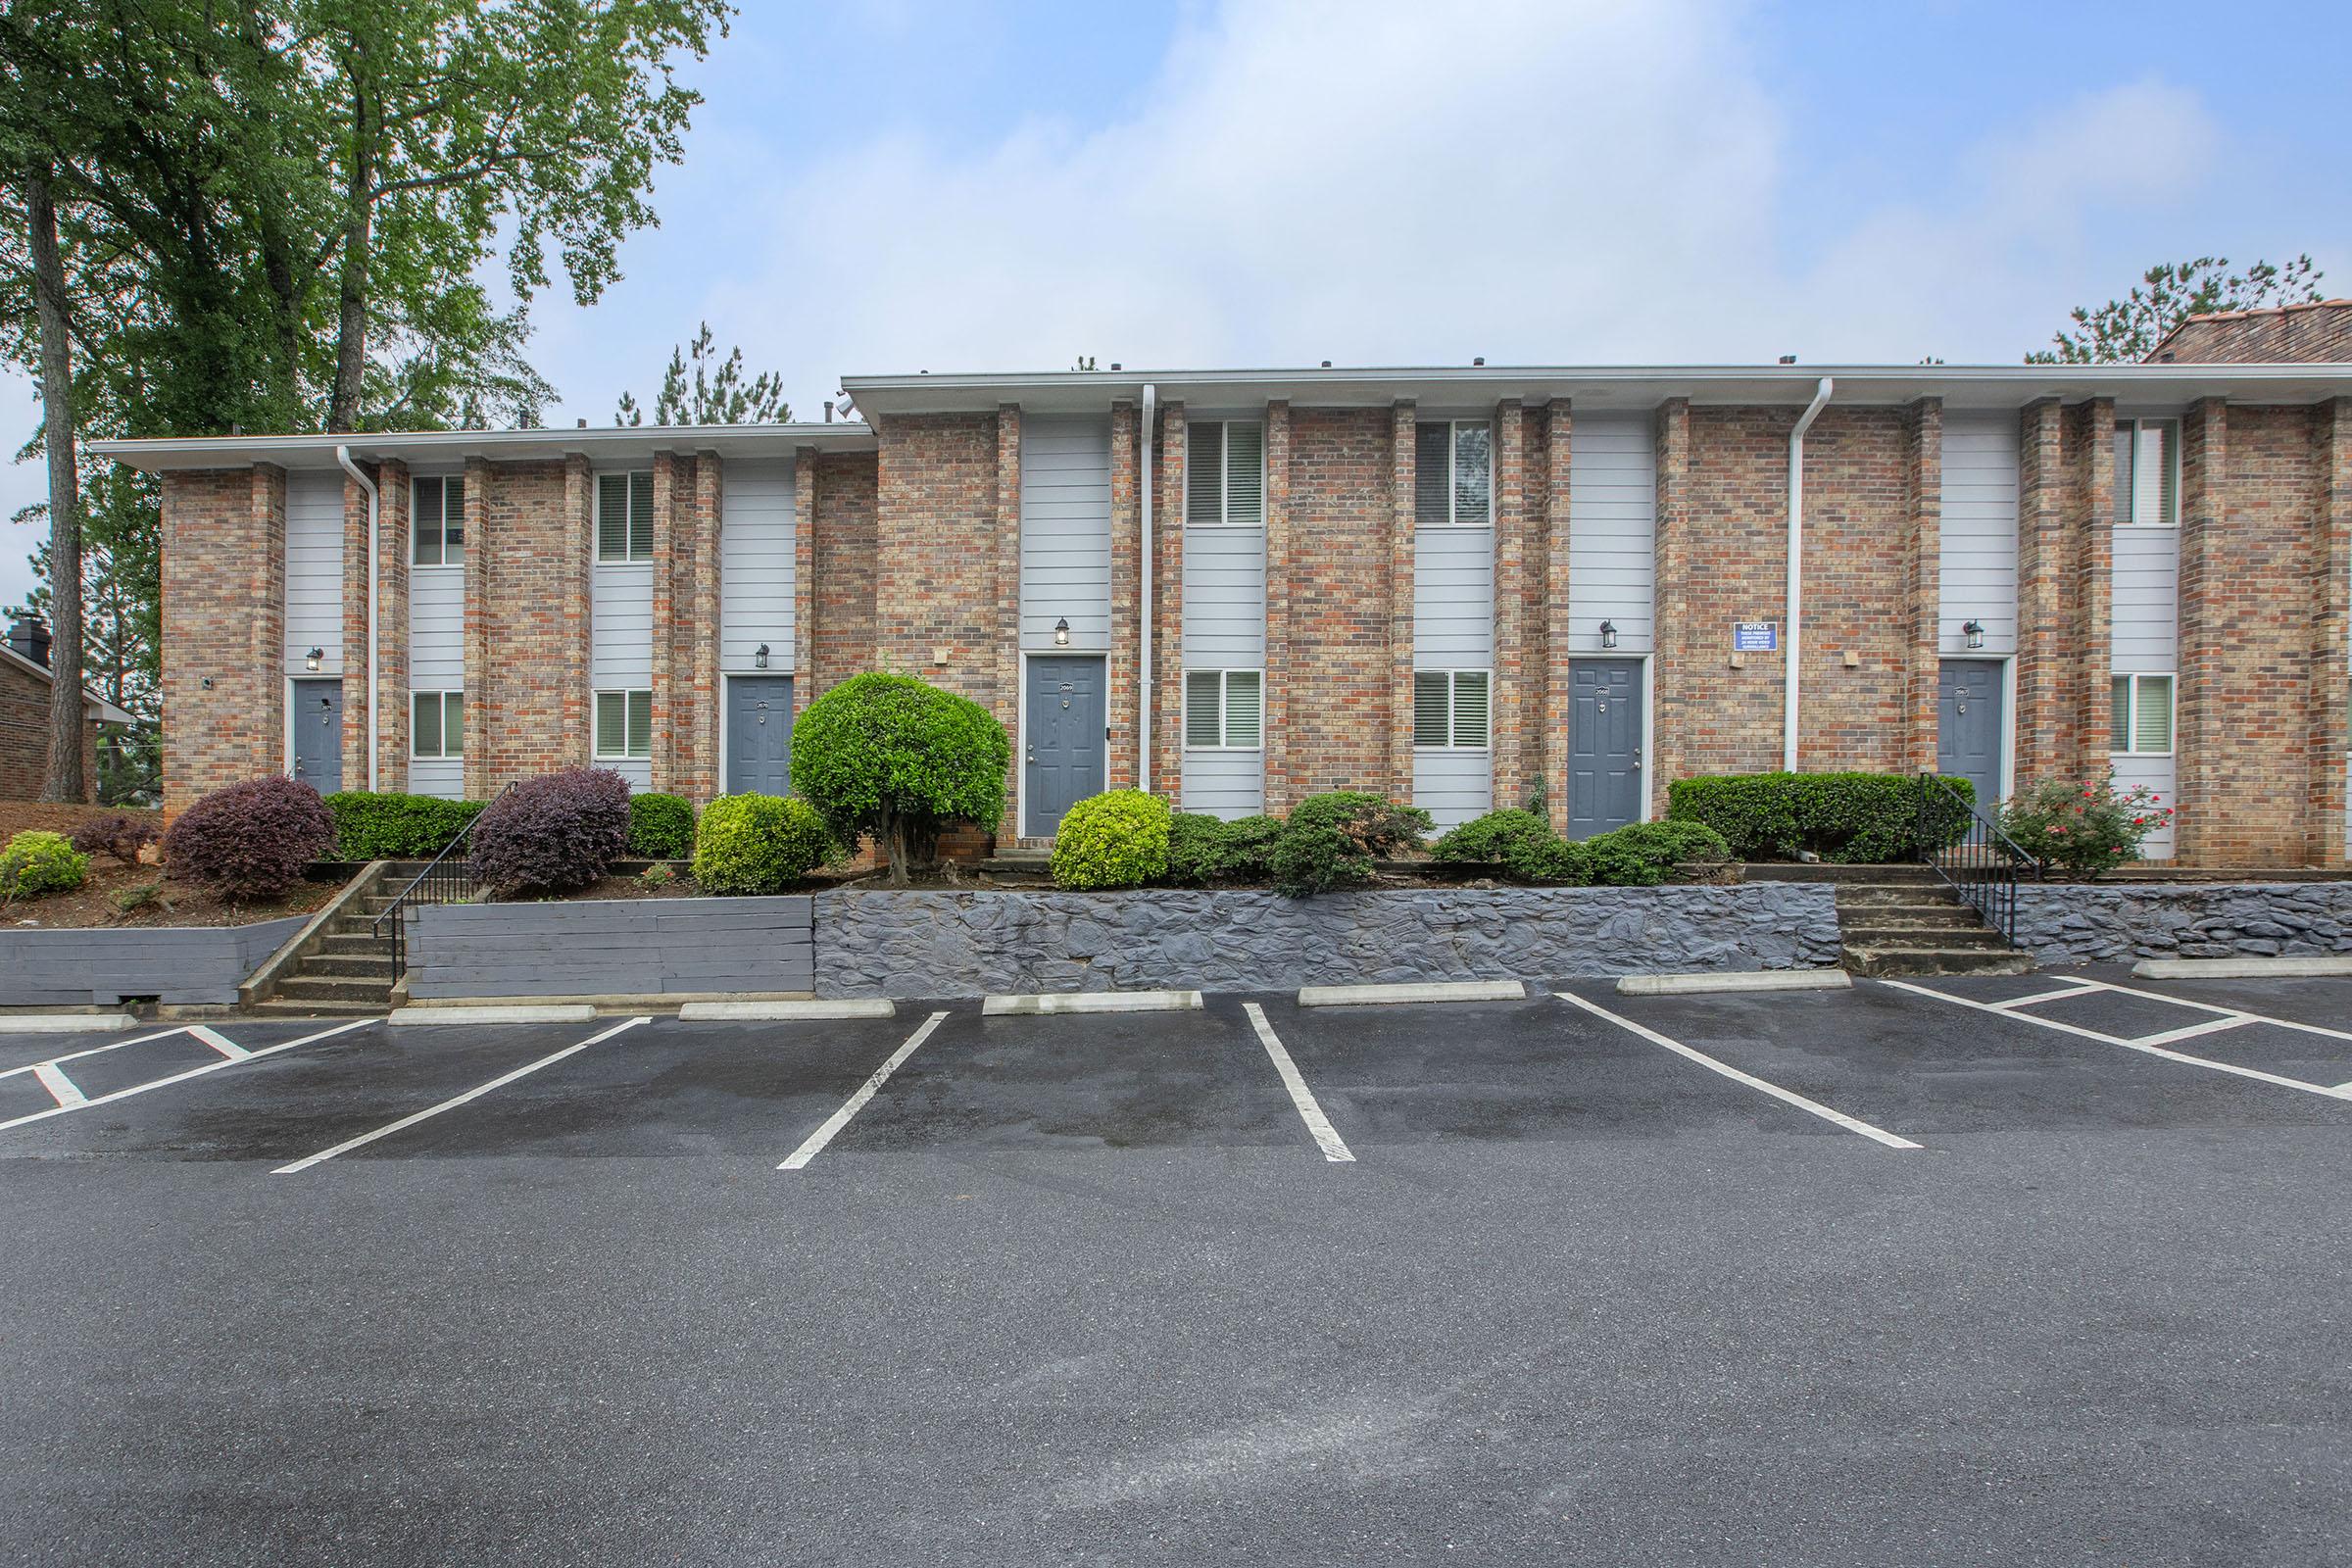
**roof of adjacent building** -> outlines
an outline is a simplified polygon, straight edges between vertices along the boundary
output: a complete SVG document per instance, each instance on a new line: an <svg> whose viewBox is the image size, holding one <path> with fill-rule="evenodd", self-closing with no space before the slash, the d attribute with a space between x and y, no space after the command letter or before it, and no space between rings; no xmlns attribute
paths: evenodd
<svg viewBox="0 0 2352 1568"><path fill-rule="evenodd" d="M2188 318L2175 326L2148 356L2152 363L2188 365L2193 364L2268 363L2331 364L2352 360L2352 299L2341 298L2255 310L2212 313Z"/></svg>
<svg viewBox="0 0 2352 1568"><path fill-rule="evenodd" d="M0 662L37 677L44 685L51 683L52 673L48 667L32 660L24 657L4 644L0 644ZM101 722L129 723L134 721L133 715L117 706L85 692L85 701L91 717Z"/></svg>

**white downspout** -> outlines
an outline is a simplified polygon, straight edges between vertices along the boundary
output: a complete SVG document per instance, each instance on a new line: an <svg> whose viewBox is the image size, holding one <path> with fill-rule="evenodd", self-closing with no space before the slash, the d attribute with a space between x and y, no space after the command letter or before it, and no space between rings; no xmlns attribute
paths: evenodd
<svg viewBox="0 0 2352 1568"><path fill-rule="evenodd" d="M352 460L348 445L337 445L335 456L343 470L361 485L368 497L368 593L367 617L368 637L366 702L368 746L367 768L368 790L376 792L378 768L377 676L378 659L378 577L380 550L378 546L379 489Z"/></svg>
<svg viewBox="0 0 2352 1568"><path fill-rule="evenodd" d="M1153 466L1152 451L1156 386L1147 383L1142 389L1142 426L1140 442L1141 503L1141 638L1139 679L1139 787L1148 794L1152 788L1152 711L1154 697L1152 674L1153 578Z"/></svg>
<svg viewBox="0 0 2352 1568"><path fill-rule="evenodd" d="M1785 664L1784 771L1797 770L1800 690L1803 467L1804 438L1809 428L1834 392L1834 381L1827 376L1820 378L1815 395L1794 425L1789 436L1788 493L1787 640Z"/></svg>

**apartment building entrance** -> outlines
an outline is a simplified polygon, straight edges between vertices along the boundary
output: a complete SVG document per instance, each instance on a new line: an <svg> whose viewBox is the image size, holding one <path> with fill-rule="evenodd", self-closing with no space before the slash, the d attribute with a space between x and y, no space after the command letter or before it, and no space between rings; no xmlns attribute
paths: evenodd
<svg viewBox="0 0 2352 1568"><path fill-rule="evenodd" d="M1027 662L1022 809L1025 836L1053 836L1063 813L1078 801L1102 792L1105 786L1104 661L1102 657L1033 656Z"/></svg>
<svg viewBox="0 0 2352 1568"><path fill-rule="evenodd" d="M1642 671L1639 660L1576 660L1570 664L1571 694L1567 789L1570 839L1585 839L1640 820L1642 801Z"/></svg>

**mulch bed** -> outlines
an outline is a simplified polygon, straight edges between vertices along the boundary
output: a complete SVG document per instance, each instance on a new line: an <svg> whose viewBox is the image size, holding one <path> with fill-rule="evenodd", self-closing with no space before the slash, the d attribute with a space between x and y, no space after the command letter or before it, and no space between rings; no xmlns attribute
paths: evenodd
<svg viewBox="0 0 2352 1568"><path fill-rule="evenodd" d="M244 904L227 904L202 888L165 878L158 865L122 866L105 855L93 856L87 878L80 889L0 904L0 928L111 928L152 926L231 926L313 912L332 899L342 885L340 880L305 881L280 900ZM0 801L0 844L17 832L39 829L71 834L74 826L95 817L125 815L161 823L161 812L105 807ZM158 887L158 897L126 913L115 901L115 896L132 888Z"/></svg>

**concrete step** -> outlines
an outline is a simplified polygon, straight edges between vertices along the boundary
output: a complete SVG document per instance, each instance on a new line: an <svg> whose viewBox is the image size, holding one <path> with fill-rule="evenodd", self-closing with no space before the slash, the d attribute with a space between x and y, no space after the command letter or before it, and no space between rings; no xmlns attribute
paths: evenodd
<svg viewBox="0 0 2352 1568"><path fill-rule="evenodd" d="M301 961L298 975L331 979L380 979L388 986L394 976L391 959L380 944L371 944L368 952L320 952L306 956Z"/></svg>
<svg viewBox="0 0 2352 1568"><path fill-rule="evenodd" d="M1902 924L1857 924L1849 922L1842 926L1842 941L1850 947L1942 948L1975 950L1988 948L2009 952L2009 946L2000 933L1987 927L1921 926Z"/></svg>
<svg viewBox="0 0 2352 1568"><path fill-rule="evenodd" d="M390 975L363 978L324 977L306 972L287 978L278 985L276 1000L309 1004L329 1003L381 1005L388 1004L392 983Z"/></svg>
<svg viewBox="0 0 2352 1568"><path fill-rule="evenodd" d="M2020 974L2033 971L2036 966L2033 956L2006 949L1948 949L1918 946L1861 946L1849 944L1843 950L1844 966L1851 972L1868 976L1899 976L1952 974Z"/></svg>
<svg viewBox="0 0 2352 1568"><path fill-rule="evenodd" d="M1836 890L1836 902L1840 906L1890 902L1952 903L1962 902L1958 894L1939 881L1889 884L1839 884Z"/></svg>
<svg viewBox="0 0 2352 1568"><path fill-rule="evenodd" d="M1938 875L1933 867L1913 864L1848 865L1820 862L1745 862L1742 873L1746 881L1800 881L1831 882L1845 886L1888 886L1938 882Z"/></svg>
<svg viewBox="0 0 2352 1568"><path fill-rule="evenodd" d="M1858 923L1905 923L1919 925L1974 926L1982 923L1978 911L1964 905L1945 904L1885 903L1881 904L1839 906L1838 916L1840 923L1849 926Z"/></svg>
<svg viewBox="0 0 2352 1568"><path fill-rule="evenodd" d="M283 999L273 999L254 1004L249 1010L252 1015L286 1018L317 1017L338 1017L381 1013L389 1008L388 993L384 1000L365 1003L340 1002L331 1000L314 1002Z"/></svg>
<svg viewBox="0 0 2352 1568"><path fill-rule="evenodd" d="M340 928L329 932L321 938L318 953L351 956L382 954L388 951L387 941L373 936L365 924L355 928Z"/></svg>

